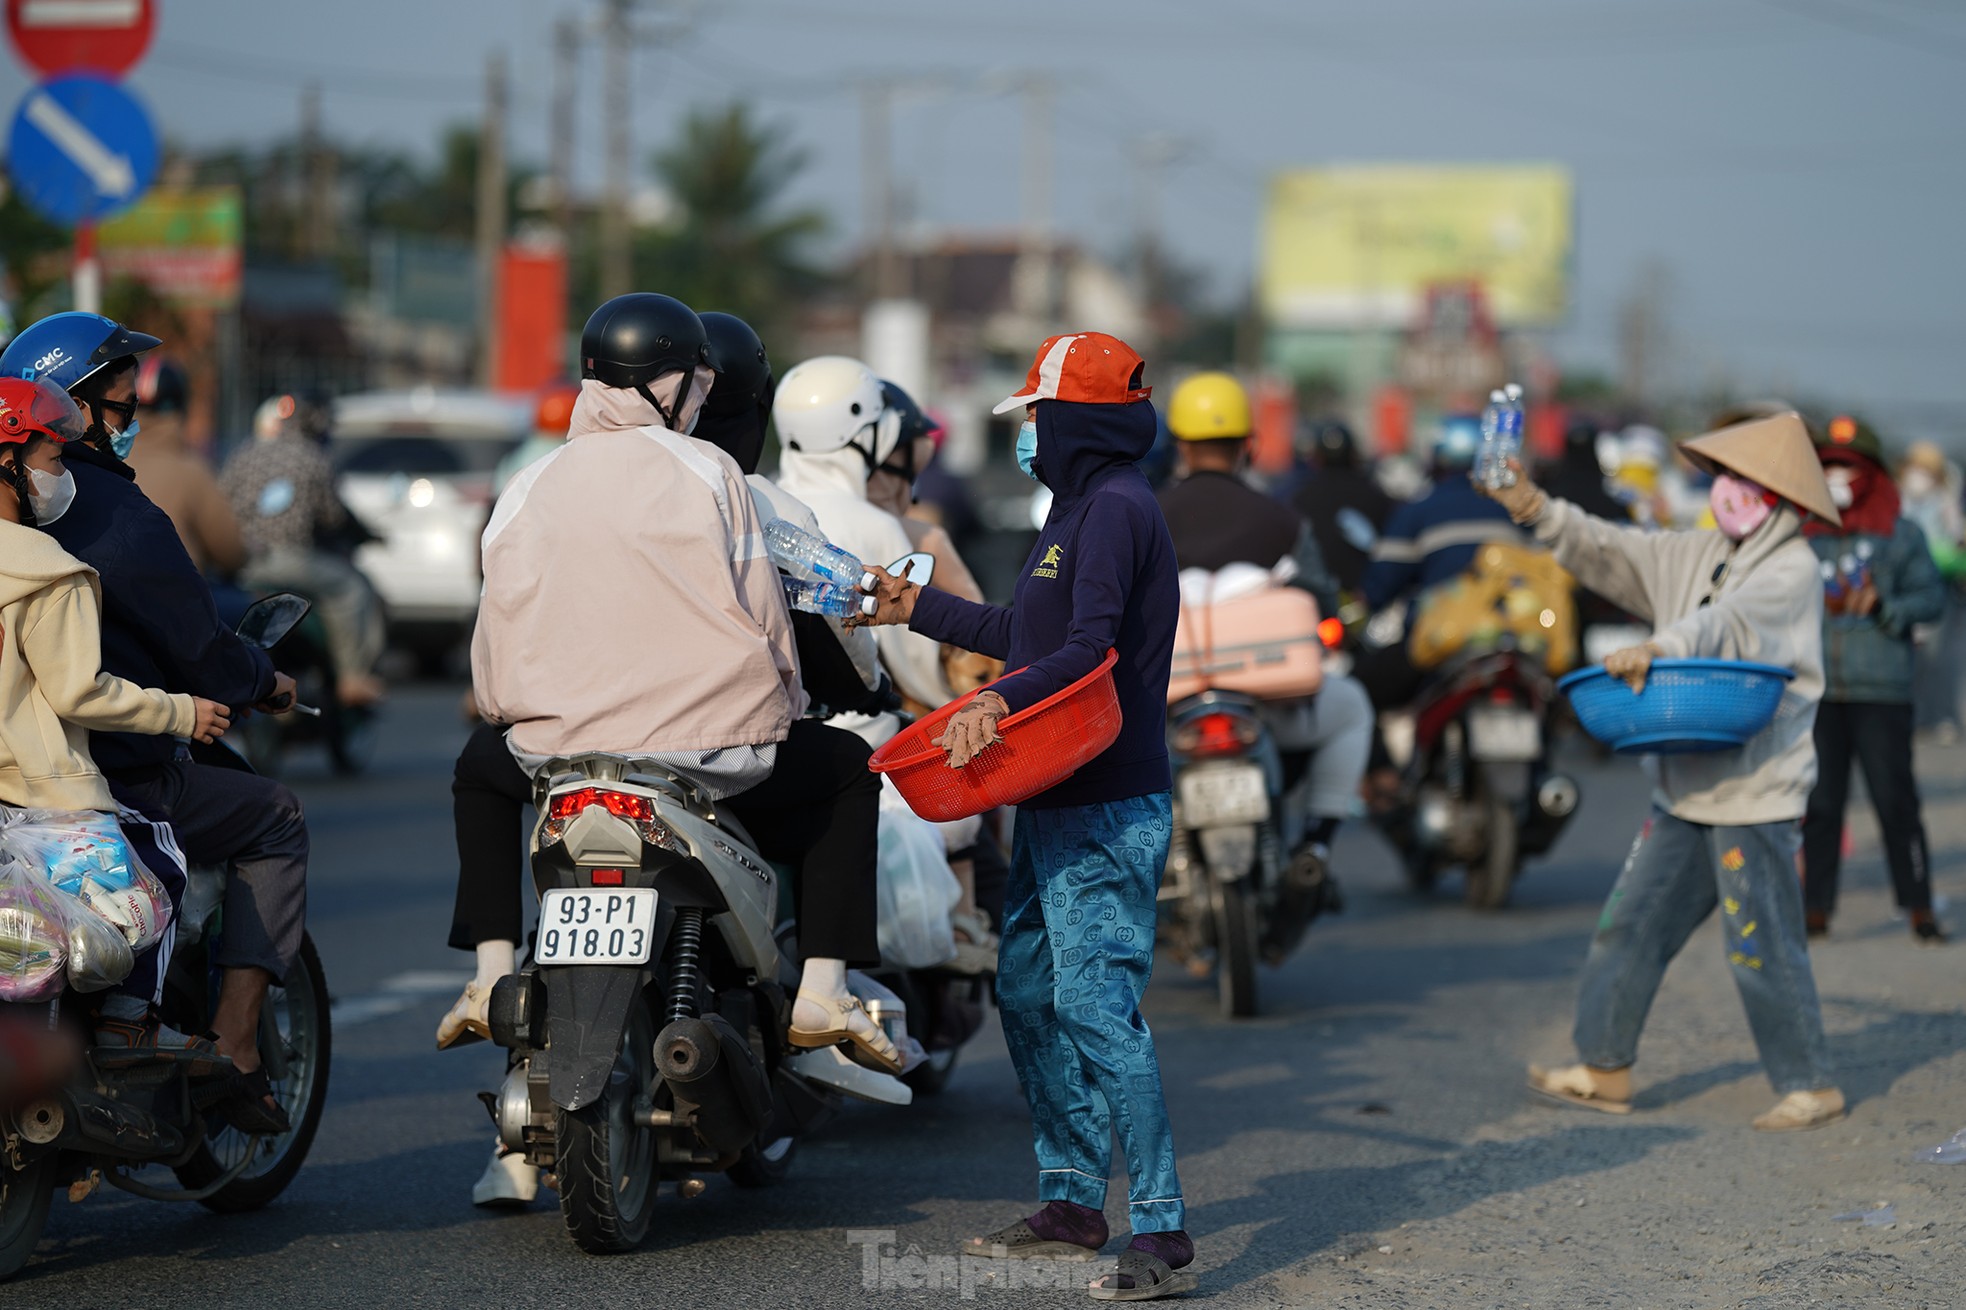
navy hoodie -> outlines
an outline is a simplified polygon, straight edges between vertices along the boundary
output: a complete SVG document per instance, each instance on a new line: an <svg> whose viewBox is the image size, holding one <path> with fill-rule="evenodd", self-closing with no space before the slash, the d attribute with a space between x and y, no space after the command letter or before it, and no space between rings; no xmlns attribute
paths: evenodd
<svg viewBox="0 0 1966 1310"><path fill-rule="evenodd" d="M275 672L266 652L238 638L220 623L208 585L188 555L169 516L142 493L127 465L80 443L70 443L61 453L77 484L73 506L45 531L73 556L95 569L102 579L101 656L103 670L139 685L200 696L234 707L252 705L272 694ZM89 749L98 767L107 775L161 765L173 758L177 745L171 737L91 732Z"/></svg>
<svg viewBox="0 0 1966 1310"><path fill-rule="evenodd" d="M1036 407L1039 479L1055 493L1046 523L1017 583L1011 608L979 604L927 587L918 598L910 627L936 640L1006 660L1014 673L994 685L1014 713L1035 704L1092 672L1111 648L1119 652L1114 677L1123 723L1116 742L1063 783L1022 803L1035 809L1097 804L1170 790L1171 780L1165 737L1166 696L1180 603L1174 549L1160 507L1136 462L1152 448L1158 424L1150 401L1117 406L1040 400Z"/></svg>

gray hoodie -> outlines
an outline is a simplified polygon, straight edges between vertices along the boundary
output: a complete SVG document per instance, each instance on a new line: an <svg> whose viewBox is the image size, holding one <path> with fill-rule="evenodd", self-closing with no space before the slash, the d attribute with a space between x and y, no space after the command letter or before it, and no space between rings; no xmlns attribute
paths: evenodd
<svg viewBox="0 0 1966 1310"><path fill-rule="evenodd" d="M1735 826L1795 820L1803 815L1817 773L1812 724L1824 689L1822 630L1823 597L1814 553L1801 535L1801 513L1784 501L1761 527L1738 544L1715 530L1661 532L1611 524L1553 497L1534 524L1536 534L1581 584L1655 627L1651 641L1669 658L1697 657L1761 662L1794 670L1771 724L1738 749L1648 759L1656 785L1656 803L1678 818L1699 824Z"/></svg>

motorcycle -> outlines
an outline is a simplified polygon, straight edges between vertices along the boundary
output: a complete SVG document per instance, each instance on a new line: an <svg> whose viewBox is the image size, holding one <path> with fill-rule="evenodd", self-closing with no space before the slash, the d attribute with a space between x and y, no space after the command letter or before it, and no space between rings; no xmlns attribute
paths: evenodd
<svg viewBox="0 0 1966 1310"><path fill-rule="evenodd" d="M271 989L262 1011L258 1043L264 1069L292 1126L289 1132L268 1136L243 1134L204 1106L186 1061L161 1056L131 1063L125 1048L84 1049L79 1067L65 1086L0 1115L0 1281L19 1271L38 1244L56 1188L65 1185L71 1201L81 1201L103 1183L148 1199L199 1203L218 1213L257 1211L275 1199L297 1175L315 1137L325 1105L331 1049L329 997L319 954L306 934L291 970ZM165 1024L193 1034L210 1028L219 993L219 971L212 960L211 944L223 931L222 912L228 869L193 866L177 918L175 943L160 1008ZM288 593L257 601L240 620L240 636L264 647L272 647L306 614L307 601ZM44 1027L67 1025L87 1048L86 1005L71 991L47 1002L9 1004L5 1008ZM195 752L199 761L248 770L251 766L222 742ZM180 1186L168 1188L135 1173L157 1163L172 1169Z"/></svg>
<svg viewBox="0 0 1966 1310"><path fill-rule="evenodd" d="M616 755L589 754L548 762L537 775L532 875L539 898L539 925L527 967L497 983L488 1002L492 1039L510 1052L509 1070L498 1092L483 1094L504 1145L541 1169L559 1194L564 1222L576 1246L595 1254L632 1250L651 1226L659 1183L674 1179L685 1196L701 1192L703 1173L723 1172L741 1187L767 1187L786 1176L800 1138L835 1113L843 1095L903 1106L913 1098L904 1082L853 1063L838 1047L800 1053L784 1039L798 982L793 928L780 926L780 878L733 817L686 780ZM907 1032L907 1005L894 993L852 973L848 984L904 1050L920 1051Z"/></svg>
<svg viewBox="0 0 1966 1310"><path fill-rule="evenodd" d="M1215 973L1221 1010L1226 1017L1252 1017L1258 1010L1257 960L1281 965L1319 914L1341 908L1337 886L1316 850L1305 841L1304 777L1287 786L1275 715L1309 711L1301 701L1285 709L1237 692L1210 690L1182 699L1169 709L1169 738L1174 774L1173 836L1159 897L1161 932L1171 950L1199 976Z"/></svg>
<svg viewBox="0 0 1966 1310"><path fill-rule="evenodd" d="M1409 882L1416 891L1429 892L1442 872L1456 864L1466 866L1465 902L1476 909L1493 910L1507 904L1525 857L1544 853L1553 845L1579 802L1577 783L1549 767L1549 728L1555 705L1555 687L1540 661L1516 650L1505 640L1493 647L1469 650L1452 658L1433 672L1408 716L1382 718L1387 744L1402 771L1400 805L1382 821L1403 858Z"/></svg>
<svg viewBox="0 0 1966 1310"><path fill-rule="evenodd" d="M343 705L328 652L325 629L318 616L308 612L270 648L277 665L295 679L297 711L280 716L256 715L239 724L230 741L261 774L279 774L288 748L317 742L327 750L331 767L338 776L351 777L364 772L373 756L377 738L376 712L372 707ZM213 587L221 617L237 624L252 601L250 594L231 586Z"/></svg>

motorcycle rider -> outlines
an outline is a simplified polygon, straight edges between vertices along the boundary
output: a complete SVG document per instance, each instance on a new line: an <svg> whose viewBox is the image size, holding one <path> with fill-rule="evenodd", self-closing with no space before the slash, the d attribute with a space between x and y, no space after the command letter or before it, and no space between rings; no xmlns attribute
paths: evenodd
<svg viewBox="0 0 1966 1310"><path fill-rule="evenodd" d="M142 358L136 377L136 398L149 417L142 444L133 448L126 460L146 496L170 517L189 555L199 568L222 577L236 573L248 558L237 518L219 485L210 461L187 441L185 422L190 392L186 373L175 362L153 353Z"/></svg>
<svg viewBox="0 0 1966 1310"><path fill-rule="evenodd" d="M360 529L336 494L334 469L323 448L332 417L326 399L302 393L271 398L262 408L253 441L232 454L221 472L221 483L242 526L250 559L239 578L245 586L266 590L292 589L312 598L324 625L340 703L354 708L379 702L385 689L373 671L386 641L380 602L368 580L341 554L323 547L328 538Z"/></svg>
<svg viewBox="0 0 1966 1310"><path fill-rule="evenodd" d="M1311 446L1312 476L1295 492L1292 502L1313 531L1322 558L1342 593L1359 594L1377 540L1394 511L1394 504L1359 458L1356 439L1346 424L1332 419L1315 425Z"/></svg>
<svg viewBox="0 0 1966 1310"><path fill-rule="evenodd" d="M508 725L507 744L522 767L594 750L627 755L683 774L740 818L767 856L800 864L797 891L804 971L787 1036L791 1045L809 1049L842 1044L878 1070L899 1071L897 1049L846 988L847 967L875 963L875 833L879 788L858 737L800 717L807 705L782 586L764 551L761 526L741 470L725 452L688 436L716 377L709 337L696 313L669 296L632 292L597 308L582 333L582 386L565 446L521 472L501 499L485 534L485 596L473 642L473 682L488 721ZM687 654L688 659L651 659L661 650Z"/></svg>
<svg viewBox="0 0 1966 1310"><path fill-rule="evenodd" d="M229 711L219 701L156 689L119 677L104 667L99 584L91 568L61 547L47 530L72 514L78 497L74 472L65 462L86 440L88 425L50 363L55 379L0 378L0 558L0 629L8 648L0 671L0 804L27 809L99 812L118 816L126 838L178 906L187 877L167 827L120 810L108 783L92 759L88 733L176 734L213 741L228 727ZM168 1051L191 1057L194 1075L225 1071L210 1040L169 1029L156 1016L170 938L138 956L130 973L101 999L95 1039L98 1047ZM43 333L34 358L45 359L56 350Z"/></svg>
<svg viewBox="0 0 1966 1310"><path fill-rule="evenodd" d="M1326 573L1317 541L1302 518L1291 508L1259 492L1242 479L1253 422L1246 392L1230 374L1212 372L1193 375L1177 388L1168 407L1167 424L1177 443L1179 479L1158 494L1180 569L1216 571L1238 562L1269 570L1277 580L1311 591L1326 615L1337 609L1337 584ZM1371 746L1373 719L1371 703L1362 686L1352 678L1327 672L1314 699L1310 732L1287 733L1273 723L1284 764L1286 792L1308 768L1313 776L1307 837L1322 864L1329 860L1329 845L1359 792Z"/></svg>
<svg viewBox="0 0 1966 1310"><path fill-rule="evenodd" d="M29 370L89 401L94 417L82 439L64 448L76 488L72 507L46 529L65 550L97 571L103 595L102 658L106 671L141 685L162 685L234 707L284 708L291 703L294 681L274 670L267 653L241 639L221 622L207 586L168 517L145 496L117 452L134 431L136 357L161 343L97 315L69 313L41 320L21 333L0 357L0 374L16 377ZM271 983L287 975L304 930L308 838L302 805L288 788L249 772L194 764L166 737L109 731L93 734L90 749L119 801L152 818L169 822L188 856L196 862L229 864L224 935L214 957L222 968L219 1002L212 1021L218 1051L232 1059L240 1078L224 1103L228 1119L246 1132L286 1131L286 1116L272 1099L256 1043L260 1012ZM109 427L103 412L117 414L122 427Z"/></svg>
<svg viewBox="0 0 1966 1310"><path fill-rule="evenodd" d="M1643 1024L1666 967L1708 915L1722 909L1729 963L1766 1071L1781 1101L1752 1123L1760 1131L1814 1128L1843 1116L1845 1099L1834 1084L1807 947L1797 858L1800 827L1818 767L1811 729L1824 688L1823 591L1802 524L1812 514L1834 525L1840 519L1802 419L1791 412L1714 431L1686 443L1683 451L1715 476L1709 499L1718 530L1650 531L1593 518L1539 490L1519 469L1515 485L1487 493L1555 551L1557 561L1583 583L1655 626L1649 641L1606 656L1604 669L1641 689L1654 659L1690 657L1761 661L1794 670L1770 724L1739 749L1652 758L1655 805L1606 903L1584 968L1574 1033L1580 1063L1553 1069L1529 1068L1530 1087L1558 1099L1618 1114L1631 1111L1631 1072Z"/></svg>
<svg viewBox="0 0 1966 1310"><path fill-rule="evenodd" d="M1166 701L1179 601L1173 547L1139 459L1151 450L1158 426L1140 356L1116 337L1085 332L1054 337L1041 344L1022 391L996 406L996 413L1025 410L1017 447L1020 466L1055 496L1010 608L979 605L878 572L878 624L907 624L929 637L997 656L1022 669L978 696L950 721L939 743L959 769L998 740L997 723L1086 677L1112 649L1123 724L1113 745L1058 786L1022 802L1017 817L1002 936L998 994L1007 1044L1033 1113L1041 1211L964 1246L965 1255L1093 1258L1108 1238L1103 1206L1115 1128L1127 1157L1132 1240L1116 1271L1093 1283L1096 1299L1151 1299L1193 1289L1192 1256L1154 1043L1138 1005L1152 966L1158 888L1171 836L1171 782L1166 743Z"/></svg>

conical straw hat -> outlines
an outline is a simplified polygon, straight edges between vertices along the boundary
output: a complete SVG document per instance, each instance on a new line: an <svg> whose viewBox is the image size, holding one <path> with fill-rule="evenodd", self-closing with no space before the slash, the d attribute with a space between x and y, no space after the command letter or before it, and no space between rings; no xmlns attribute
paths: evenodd
<svg viewBox="0 0 1966 1310"><path fill-rule="evenodd" d="M1839 527L1841 518L1831 498L1822 468L1807 429L1799 414L1789 412L1729 426L1686 441L1680 449L1691 461L1708 472L1725 471L1750 480Z"/></svg>

